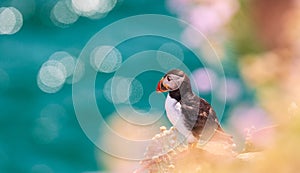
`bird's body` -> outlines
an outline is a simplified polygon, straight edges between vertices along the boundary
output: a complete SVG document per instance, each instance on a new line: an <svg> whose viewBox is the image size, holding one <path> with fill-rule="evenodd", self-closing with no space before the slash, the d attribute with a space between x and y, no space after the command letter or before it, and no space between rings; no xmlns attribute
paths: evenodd
<svg viewBox="0 0 300 173"><path fill-rule="evenodd" d="M209 103L203 99L193 93L191 86L190 81L186 74L182 71L178 70L172 70L165 75L158 85L157 91L164 92L169 91L165 104L166 113L168 118L173 125L173 126L177 128L180 133L187 137L189 143L192 143L200 139L206 141L210 140L216 136L215 134L219 133L221 134L224 132L220 125L220 124L215 112Z"/></svg>
<svg viewBox="0 0 300 173"><path fill-rule="evenodd" d="M189 136L190 134L190 129L187 128L187 126L185 126L185 120L183 115L182 114L181 104L177 100L173 98L168 94L167 98L165 102L165 107L167 116L172 125L177 128L179 132L185 136Z"/></svg>

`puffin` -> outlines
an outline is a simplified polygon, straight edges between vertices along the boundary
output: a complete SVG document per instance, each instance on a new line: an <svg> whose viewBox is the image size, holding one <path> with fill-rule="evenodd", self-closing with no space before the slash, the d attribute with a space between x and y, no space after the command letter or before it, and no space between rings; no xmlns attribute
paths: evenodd
<svg viewBox="0 0 300 173"><path fill-rule="evenodd" d="M194 144L200 141L204 144L210 141L226 142L228 144L232 144L232 136L226 133L223 129L213 108L207 101L195 94L194 95L189 77L181 70L177 69L173 69L166 73L160 80L157 85L156 91L159 93L168 92L168 94L165 103L165 108L167 116L172 125L183 135L186 137L188 144Z"/></svg>

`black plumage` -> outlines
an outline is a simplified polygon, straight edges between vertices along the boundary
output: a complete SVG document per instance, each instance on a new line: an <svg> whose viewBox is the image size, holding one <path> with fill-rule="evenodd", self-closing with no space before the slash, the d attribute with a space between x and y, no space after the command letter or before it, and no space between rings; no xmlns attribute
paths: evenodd
<svg viewBox="0 0 300 173"><path fill-rule="evenodd" d="M202 98L194 94L191 87L190 80L184 73L184 80L179 89L173 91L169 91L170 97L174 98L180 103L181 107L182 114L185 118L184 119L185 125L192 133L198 139L200 135L204 138L209 138L217 129L223 131L221 127L215 112L209 103ZM168 73L177 74L177 73L182 74L182 72L173 70ZM205 128L205 131L202 130Z"/></svg>

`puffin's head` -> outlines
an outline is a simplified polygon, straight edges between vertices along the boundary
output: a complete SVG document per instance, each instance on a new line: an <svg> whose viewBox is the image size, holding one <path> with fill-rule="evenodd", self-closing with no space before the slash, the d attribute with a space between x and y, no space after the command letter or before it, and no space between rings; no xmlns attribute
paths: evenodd
<svg viewBox="0 0 300 173"><path fill-rule="evenodd" d="M170 71L166 74L162 78L158 83L156 90L158 92L162 92L173 91L179 89L182 84L184 80L186 75L185 74L183 71L176 69Z"/></svg>

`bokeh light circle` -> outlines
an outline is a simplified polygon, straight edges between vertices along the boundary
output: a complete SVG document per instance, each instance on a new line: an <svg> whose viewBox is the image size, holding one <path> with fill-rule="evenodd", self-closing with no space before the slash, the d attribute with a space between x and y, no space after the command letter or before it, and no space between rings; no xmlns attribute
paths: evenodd
<svg viewBox="0 0 300 173"><path fill-rule="evenodd" d="M106 99L112 103L116 103L116 104L120 103L124 103L127 101L128 101L130 94L129 85L130 87L130 81L126 78L119 77L115 80L117 80L117 85L113 86L112 85L112 79L108 80L105 85L104 88L104 95ZM111 95L115 94L114 95L114 96ZM114 97L114 101L113 99Z"/></svg>
<svg viewBox="0 0 300 173"><path fill-rule="evenodd" d="M23 17L23 21L30 19L35 14L37 7L37 2L34 0L26 0L26 3L20 3L20 1L18 0L11 0L9 1L10 6L15 8L19 10L21 13Z"/></svg>
<svg viewBox="0 0 300 173"><path fill-rule="evenodd" d="M13 34L19 31L21 28L23 24L23 18L21 13L20 12L20 11L13 7L1 7L0 10L0 34Z"/></svg>
<svg viewBox="0 0 300 173"><path fill-rule="evenodd" d="M99 0L72 0L72 2L73 8L77 10L82 13L92 13L96 11L97 11L97 10L99 6L100 5Z"/></svg>
<svg viewBox="0 0 300 173"><path fill-rule="evenodd" d="M113 86L112 83L113 78L109 79L105 84L103 91L105 97L109 102L117 104L122 103L128 103L132 104L136 103L142 98L143 94L143 87L141 83L136 79L132 79L121 77L116 77L117 84Z"/></svg>
<svg viewBox="0 0 300 173"><path fill-rule="evenodd" d="M99 15L108 13L109 12L114 8L117 2L117 0L71 0L71 5L74 10L78 15L95 18L96 15L98 19Z"/></svg>
<svg viewBox="0 0 300 173"><path fill-rule="evenodd" d="M37 80L37 84L39 88L43 91L47 93L53 93L57 92L62 88L65 83L69 84L73 84L77 82L81 79L85 72L85 66L82 62L71 55L67 52L63 51L59 51L52 54L47 61L43 64L38 73ZM73 75L74 70L76 65L77 67L77 74L75 78Z"/></svg>
<svg viewBox="0 0 300 173"><path fill-rule="evenodd" d="M40 78L42 83L50 87L57 87L63 85L63 84L65 81L67 74L66 70L63 64L58 61L54 61L54 60L52 61L48 61L44 64L39 72L39 78Z"/></svg>
<svg viewBox="0 0 300 173"><path fill-rule="evenodd" d="M40 115L35 121L34 126L32 133L34 140L39 143L49 143L51 142L58 137L62 126L62 124L66 118L67 117L65 108L63 106L56 104L48 104L41 110Z"/></svg>
<svg viewBox="0 0 300 173"><path fill-rule="evenodd" d="M66 83L71 84L73 84L79 81L80 81L83 76L85 72L85 65L82 61L77 59L75 62L75 66L73 68L72 75L70 76L66 79ZM77 73L76 77L75 75L74 77L73 73L76 65L77 69L76 67Z"/></svg>
<svg viewBox="0 0 300 173"><path fill-rule="evenodd" d="M39 88L46 92L51 93L57 92L63 85L65 81L67 76L67 72L65 67L60 61L54 60L48 60L50 61L46 61L42 66L38 74L38 80L37 78L38 84ZM53 90L50 89L52 88Z"/></svg>
<svg viewBox="0 0 300 173"><path fill-rule="evenodd" d="M66 72L66 77L68 77L72 75L75 67L76 61L76 60L73 56L68 53L63 51L58 51L60 52L56 52L49 57L49 60L54 60L58 61L62 64L64 65Z"/></svg>
<svg viewBox="0 0 300 173"><path fill-rule="evenodd" d="M71 9L73 8L69 8L67 4L67 1L58 1L55 5L51 11L51 19L53 22L59 26L62 26L59 24L68 25L75 23L78 20L79 16Z"/></svg>
<svg viewBox="0 0 300 173"><path fill-rule="evenodd" d="M183 63L184 59L184 54L182 49L177 44L170 42L171 43L166 43L162 45L157 53L157 60L162 67L167 70L174 69L172 68L177 68ZM181 61L179 61L175 60L177 59ZM176 59L173 58L176 57ZM170 54L165 54L168 53ZM170 56L171 55L173 56Z"/></svg>
<svg viewBox="0 0 300 173"><path fill-rule="evenodd" d="M217 90L216 91L216 95L218 98L222 98L226 97L226 101L230 103L235 103L233 102L239 101L237 100L241 97L242 91L242 85L237 79L231 78L227 78L224 80L218 81L222 84L220 85L219 85ZM221 87L226 85L228 87L224 88L223 87Z"/></svg>
<svg viewBox="0 0 300 173"><path fill-rule="evenodd" d="M194 71L193 72L191 78L193 78L195 82L194 84L196 89L201 93L207 94L208 93L209 93L217 87L217 84L218 80L217 76L214 71L208 68L200 68ZM226 83L222 83L225 84L221 86L225 86Z"/></svg>
<svg viewBox="0 0 300 173"><path fill-rule="evenodd" d="M113 131L105 121L100 112L99 109L103 109L101 102L97 105L95 91L95 81L97 72L91 65L87 65L84 76L82 78L79 82L73 85L73 91L72 93L74 106L77 119L81 127L89 139L101 150L113 156L120 158L131 160L139 160L144 159L144 150L152 140L131 140L123 137ZM129 39L141 36L151 35L164 37L175 41L181 44L180 34L183 26L188 26L193 29L190 25L183 21L172 17L161 15L138 15L119 20L104 28L95 35L87 44L82 51L79 58L84 64L91 64L91 53L98 47L110 45L108 46L116 47L121 43ZM117 139L119 143L122 143L122 148L134 148L135 150L130 152L123 150L114 150L111 148L109 143L99 143L99 131L96 130L101 128L101 135L103 139L108 138ZM212 93L212 97L211 102L220 118L223 114L225 103L225 97L223 102L219 102ZM129 70L127 74L138 74L141 72L150 70L151 68L144 67L150 63L142 62L143 66L134 66ZM214 58L216 58L219 63L215 65L221 77L218 78L224 78L224 72L221 64L217 56ZM210 66L206 59L201 59L198 53L191 49L192 52L198 57L202 64L206 67ZM133 76L118 75L126 61L117 69L115 76L129 77L131 80ZM115 35L120 29L126 27L126 34ZM166 72L156 61L157 65L155 71ZM203 40L207 40L207 44L211 46L206 37L202 34ZM78 75L76 66L75 68L74 77ZM214 50L212 48L210 53L216 55ZM113 77L112 84L113 86L116 81ZM136 23L144 27L137 27ZM154 57L157 53L156 49ZM131 61L134 58L130 58ZM138 68L144 68L141 70ZM195 32L197 31L194 27ZM186 44L182 43L187 47Z"/></svg>
<svg viewBox="0 0 300 173"><path fill-rule="evenodd" d="M129 100L128 100L130 105L134 104L140 101L144 93L143 90L144 90L143 87L142 83L138 80L137 79L133 79L130 86L130 93Z"/></svg>
<svg viewBox="0 0 300 173"><path fill-rule="evenodd" d="M109 73L116 71L121 65L122 61L122 56L120 52L119 52L117 48L110 46L99 46L93 50L90 56L90 63L92 67L96 70L100 72Z"/></svg>
<svg viewBox="0 0 300 173"><path fill-rule="evenodd" d="M237 106L230 110L231 118L230 116L229 122L232 128L233 128L239 133L245 135L245 129L249 129L253 127L259 129L269 126L273 125L273 123L271 119L263 108L258 105L254 105L247 103L238 103Z"/></svg>
<svg viewBox="0 0 300 173"><path fill-rule="evenodd" d="M117 0L100 0L99 7L97 11L99 13L103 13L101 14L106 13L107 13L112 10L115 6L117 2Z"/></svg>
<svg viewBox="0 0 300 173"><path fill-rule="evenodd" d="M59 91L63 86L63 85L55 87L52 87L45 85L41 80L39 76L37 79L37 84L40 89L44 92L47 93L51 93L49 94L54 93L55 93Z"/></svg>

